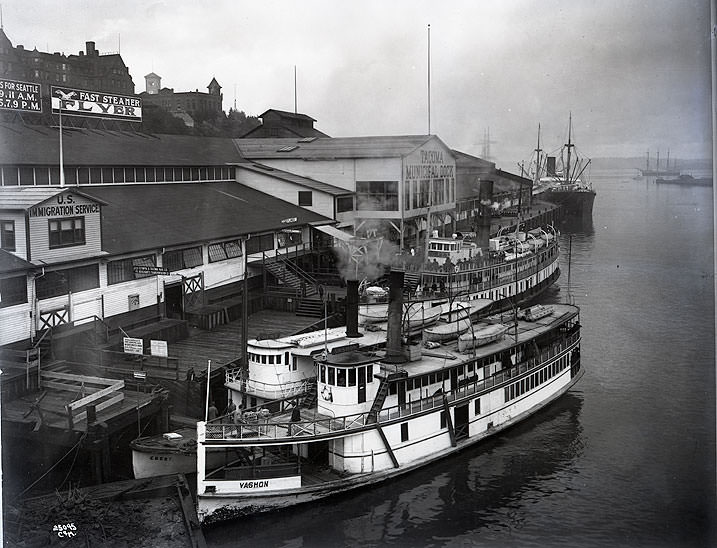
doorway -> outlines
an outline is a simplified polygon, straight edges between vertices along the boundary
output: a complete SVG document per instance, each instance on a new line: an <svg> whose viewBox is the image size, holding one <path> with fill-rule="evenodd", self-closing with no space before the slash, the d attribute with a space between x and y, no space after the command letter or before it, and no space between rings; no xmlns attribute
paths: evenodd
<svg viewBox="0 0 717 548"><path fill-rule="evenodd" d="M176 283L165 284L164 289L166 314L168 318L179 319L183 319L184 310L183 309L183 290L181 281Z"/></svg>

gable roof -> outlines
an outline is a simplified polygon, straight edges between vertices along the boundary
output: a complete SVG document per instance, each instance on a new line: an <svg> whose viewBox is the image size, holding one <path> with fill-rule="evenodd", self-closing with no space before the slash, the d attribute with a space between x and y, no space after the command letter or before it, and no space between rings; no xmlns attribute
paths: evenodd
<svg viewBox="0 0 717 548"><path fill-rule="evenodd" d="M32 187L15 186L11 187L0 187L0 209L5 210L27 210L59 194L66 192L71 192L85 197L91 200L103 203L102 201L79 191L74 186L58 187Z"/></svg>
<svg viewBox="0 0 717 548"><path fill-rule="evenodd" d="M111 254L119 254L166 247L185 245L247 235L314 223L322 224L334 221L323 216L235 182L215 183L168 183L137 185L89 185L81 187L81 191L107 203L102 209L102 248ZM293 223L281 223L288 218L297 218Z"/></svg>
<svg viewBox="0 0 717 548"><path fill-rule="evenodd" d="M402 157L411 153L432 139L438 140L444 147L445 145L438 137L430 135L405 135L403 136L377 136L334 138L320 138L309 141L293 138L239 139L234 139L235 144L245 158L252 160L284 158L295 158L315 160L328 160L342 158L379 158Z"/></svg>
<svg viewBox="0 0 717 548"><path fill-rule="evenodd" d="M234 165L239 169L243 169L295 184L334 196L349 195L354 193L349 190L316 180L312 178L299 175L286 171L257 163L242 162Z"/></svg>
<svg viewBox="0 0 717 548"><path fill-rule="evenodd" d="M291 118L307 120L314 122L317 120L305 114L286 111L275 109L269 109L259 115L259 118L264 118L267 114L274 113L278 114L284 118Z"/></svg>
<svg viewBox="0 0 717 548"><path fill-rule="evenodd" d="M63 128L63 153L65 165L98 166L213 166L240 161L241 157L230 138L203 137L184 135L152 134L82 128ZM11 123L0 123L0 164L57 166L59 155L59 131L57 127L39 126L29 126Z"/></svg>

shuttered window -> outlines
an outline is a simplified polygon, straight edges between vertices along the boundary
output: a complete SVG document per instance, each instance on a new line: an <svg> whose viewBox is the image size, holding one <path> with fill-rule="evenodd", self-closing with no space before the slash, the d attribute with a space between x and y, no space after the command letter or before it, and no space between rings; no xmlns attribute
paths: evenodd
<svg viewBox="0 0 717 548"><path fill-rule="evenodd" d="M137 279L153 276L153 274L145 273L139 273L134 271L134 266L156 267L155 258L152 254L147 256L130 258L114 261L110 261L107 265L108 286L114 284Z"/></svg>
<svg viewBox="0 0 717 548"><path fill-rule="evenodd" d="M163 267L168 269L170 272L202 265L203 264L201 251L201 247L193 247L191 248L180 249L166 252L162 255Z"/></svg>

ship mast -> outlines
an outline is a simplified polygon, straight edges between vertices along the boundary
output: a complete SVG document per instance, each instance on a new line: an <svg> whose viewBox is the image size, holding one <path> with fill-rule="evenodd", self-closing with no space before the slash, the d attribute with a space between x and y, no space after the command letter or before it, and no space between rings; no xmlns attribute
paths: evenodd
<svg viewBox="0 0 717 548"><path fill-rule="evenodd" d="M574 146L571 141L571 127L572 121L571 123L572 117L570 112L569 123L569 131L568 142L565 146L567 147L567 163L565 175L565 184L568 184L570 181L570 168L571 154L571 150Z"/></svg>
<svg viewBox="0 0 717 548"><path fill-rule="evenodd" d="M533 182L534 186L537 185L540 179L540 166L541 154L542 150L540 147L540 122L538 126L537 142L537 146L535 150L536 154L536 164L534 178Z"/></svg>

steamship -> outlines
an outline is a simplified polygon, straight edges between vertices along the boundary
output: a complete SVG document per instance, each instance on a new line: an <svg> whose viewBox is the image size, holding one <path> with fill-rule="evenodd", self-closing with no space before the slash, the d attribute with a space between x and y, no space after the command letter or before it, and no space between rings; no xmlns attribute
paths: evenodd
<svg viewBox="0 0 717 548"><path fill-rule="evenodd" d="M538 153L535 164L533 194L539 195L540 199L560 205L567 216L585 219L591 218L596 193L585 174L592 160L580 156L577 151L576 146L572 141L572 120L570 115L568 135L568 141L559 152L561 170L556 167L556 156L546 156L546 162L544 170L540 158L540 137L538 132L538 145L536 149Z"/></svg>
<svg viewBox="0 0 717 548"><path fill-rule="evenodd" d="M491 316L482 321L500 327L500 335L482 340L461 351L457 343L445 343L433 350L407 344L401 329L403 309L403 271L390 272L387 343L380 351L361 344L362 333L358 328L358 283L348 284L346 342L313 355L317 389L316 398L297 399L292 406L251 412L197 423L197 511L200 521L205 524L304 503L387 480L462 450L528 417L569 390L581 378L579 309L571 305L552 305L551 313L535 319L519 318L517 313ZM241 397L241 388L229 386L232 399ZM290 361L275 365L279 368L293 367ZM477 332L485 327L477 324L473 327Z"/></svg>
<svg viewBox="0 0 717 548"><path fill-rule="evenodd" d="M429 238L427 260L421 275L421 293L429 296L438 294L450 299L465 301L488 299L494 301L494 310L507 309L534 298L556 281L560 274L559 263L559 245L556 231L549 225L546 229L538 228L526 232L520 231L501 234L488 240L488 250L478 247L469 237L443 238Z"/></svg>

